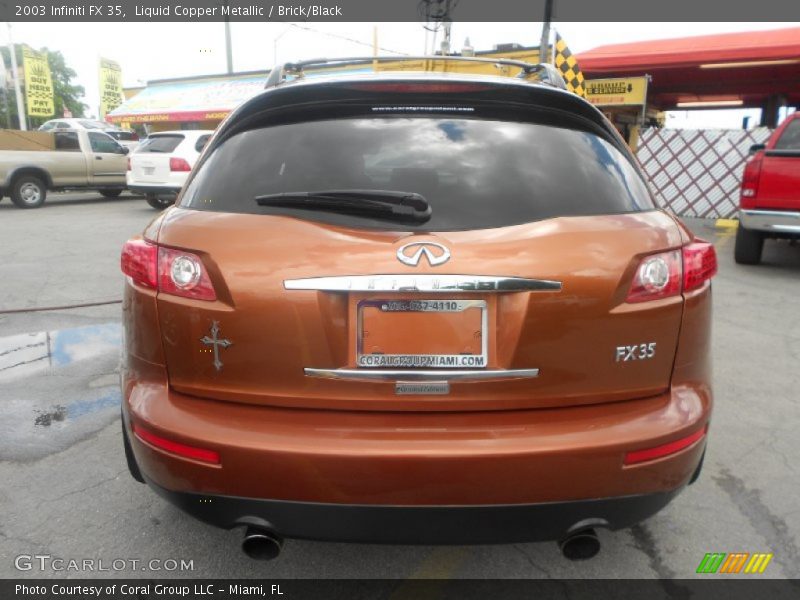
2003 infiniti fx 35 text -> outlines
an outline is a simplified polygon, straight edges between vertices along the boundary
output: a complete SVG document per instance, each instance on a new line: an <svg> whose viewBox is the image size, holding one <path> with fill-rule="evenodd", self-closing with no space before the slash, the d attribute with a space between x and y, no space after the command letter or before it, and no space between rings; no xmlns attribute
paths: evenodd
<svg viewBox="0 0 800 600"><path fill-rule="evenodd" d="M278 555L283 537L394 543L490 543L559 539L567 557L588 557L600 548L592 528L619 529L637 523L661 509L700 472L712 406L710 371L711 279L717 268L713 246L696 238L672 216L657 209L634 157L608 121L586 101L554 85L523 79L547 68L527 65L522 79L406 72L271 80L265 91L238 107L211 138L175 207L163 213L123 248L125 357L122 382L124 443L131 474L197 518L222 527L246 526L245 551L257 559Z"/></svg>

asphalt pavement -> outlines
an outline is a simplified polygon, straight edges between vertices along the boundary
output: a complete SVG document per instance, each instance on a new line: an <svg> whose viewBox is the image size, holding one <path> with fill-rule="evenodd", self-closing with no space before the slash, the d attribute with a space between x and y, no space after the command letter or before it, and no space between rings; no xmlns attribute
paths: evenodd
<svg viewBox="0 0 800 600"><path fill-rule="evenodd" d="M0 203L0 548L0 577L118 577L575 578L691 578L707 552L767 552L775 555L762 577L800 578L800 487L798 429L800 422L800 246L767 242L762 266L737 266L732 259L734 229L718 229L713 221L688 220L690 228L716 245L721 269L714 283L715 410L703 475L664 510L634 529L616 532L599 531L603 550L592 560L571 563L562 557L555 543L444 547L341 544L289 540L280 559L265 563L251 561L240 552L241 531L221 531L189 518L128 476L120 438L118 369L121 338L119 250L125 239L141 231L157 213L138 196L108 200L96 194L54 194L40 210L19 210L6 199ZM71 560L92 560L93 570L66 570ZM32 309L103 302L87 308L23 312ZM49 555L43 571L40 562L23 557ZM64 559L59 571L50 560Z"/></svg>

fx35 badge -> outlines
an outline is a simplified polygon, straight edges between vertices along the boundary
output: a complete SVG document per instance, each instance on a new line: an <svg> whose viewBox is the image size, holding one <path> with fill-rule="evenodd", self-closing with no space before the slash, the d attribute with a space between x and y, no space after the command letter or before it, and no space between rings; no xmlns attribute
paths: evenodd
<svg viewBox="0 0 800 600"><path fill-rule="evenodd" d="M644 360L653 358L656 351L656 342L645 343L630 345L616 346L616 362L623 362L637 360Z"/></svg>

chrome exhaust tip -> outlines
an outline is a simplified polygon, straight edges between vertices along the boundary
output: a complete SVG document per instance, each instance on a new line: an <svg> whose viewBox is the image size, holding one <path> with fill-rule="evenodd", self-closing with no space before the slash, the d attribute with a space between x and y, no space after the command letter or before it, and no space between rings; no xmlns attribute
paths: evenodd
<svg viewBox="0 0 800 600"><path fill-rule="evenodd" d="M283 538L271 530L251 526L247 526L242 544L242 549L245 554L252 559L257 560L269 560L277 558L281 553L283 545Z"/></svg>
<svg viewBox="0 0 800 600"><path fill-rule="evenodd" d="M569 534L559 542L559 547L564 557L572 561L589 559L597 555L600 550L600 542L595 530L591 528L588 528L575 531Z"/></svg>

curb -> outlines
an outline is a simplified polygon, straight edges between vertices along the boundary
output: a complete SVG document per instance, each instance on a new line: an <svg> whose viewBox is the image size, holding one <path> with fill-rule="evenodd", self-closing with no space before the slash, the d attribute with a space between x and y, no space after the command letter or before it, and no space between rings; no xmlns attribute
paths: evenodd
<svg viewBox="0 0 800 600"><path fill-rule="evenodd" d="M720 229L737 229L739 222L737 219L728 219L722 218L716 220L715 224L715 228Z"/></svg>

